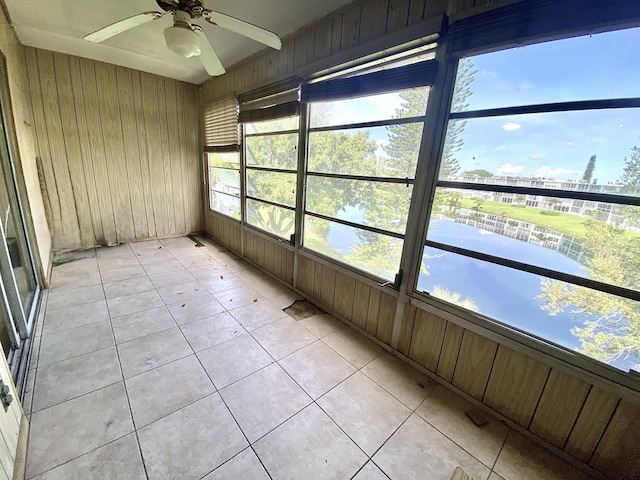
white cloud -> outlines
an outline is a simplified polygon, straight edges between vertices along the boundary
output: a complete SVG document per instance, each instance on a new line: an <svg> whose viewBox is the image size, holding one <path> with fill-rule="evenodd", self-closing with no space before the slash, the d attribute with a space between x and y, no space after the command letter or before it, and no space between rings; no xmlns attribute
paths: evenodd
<svg viewBox="0 0 640 480"><path fill-rule="evenodd" d="M515 166L510 163L506 163L499 166L496 170L496 175L516 175L520 173L524 170L524 166L520 165Z"/></svg>
<svg viewBox="0 0 640 480"><path fill-rule="evenodd" d="M543 155L537 154L532 154L527 157L528 160L536 161L541 160L544 158Z"/></svg>
<svg viewBox="0 0 640 480"><path fill-rule="evenodd" d="M480 229L479 232L479 234L485 236L492 235L495 233L482 229Z"/></svg>
<svg viewBox="0 0 640 480"><path fill-rule="evenodd" d="M513 122L507 122L502 125L503 130L508 131L513 131L517 130L521 128L521 125Z"/></svg>
<svg viewBox="0 0 640 480"><path fill-rule="evenodd" d="M559 176L563 176L580 173L566 168L557 168L553 169L547 166L543 166L538 168L534 174L535 177L540 177L553 178Z"/></svg>

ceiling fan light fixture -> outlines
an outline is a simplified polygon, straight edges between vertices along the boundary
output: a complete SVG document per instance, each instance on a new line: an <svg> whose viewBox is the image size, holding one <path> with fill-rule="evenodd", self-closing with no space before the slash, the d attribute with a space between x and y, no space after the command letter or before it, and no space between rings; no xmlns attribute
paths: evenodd
<svg viewBox="0 0 640 480"><path fill-rule="evenodd" d="M189 58L201 54L201 45L199 36L188 26L182 26L178 23L164 30L164 34L167 46L173 52L185 58Z"/></svg>

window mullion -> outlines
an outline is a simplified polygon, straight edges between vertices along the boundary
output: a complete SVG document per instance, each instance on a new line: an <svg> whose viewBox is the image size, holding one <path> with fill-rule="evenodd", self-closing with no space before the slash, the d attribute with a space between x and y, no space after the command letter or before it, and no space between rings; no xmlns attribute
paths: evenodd
<svg viewBox="0 0 640 480"><path fill-rule="evenodd" d="M306 175L308 159L308 137L309 115L309 107L307 103L302 103L300 111L299 122L298 153L296 192L295 227L294 240L293 244L295 248L294 253L293 285L295 288L299 261L299 252L302 244L305 205L306 199Z"/></svg>
<svg viewBox="0 0 640 480"><path fill-rule="evenodd" d="M447 128L449 112L453 95L458 62L456 60L444 61L446 43L438 47L436 54L436 60L440 62L437 75L429 96L420 150L418 158L413 195L409 211L405 242L400 268L409 273L404 275L400 285L400 295L406 295L408 291L415 291L421 269L424 244L428 227L440 164L440 160Z"/></svg>

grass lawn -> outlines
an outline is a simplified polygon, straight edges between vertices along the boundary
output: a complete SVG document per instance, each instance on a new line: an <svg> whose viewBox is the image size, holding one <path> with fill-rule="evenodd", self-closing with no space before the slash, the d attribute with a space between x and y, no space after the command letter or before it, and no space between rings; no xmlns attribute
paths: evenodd
<svg viewBox="0 0 640 480"><path fill-rule="evenodd" d="M586 230L584 223L586 219L580 216L559 212L554 212L559 215L545 215L541 213L550 211L531 207L520 207L500 202L488 201L484 201L479 210L484 213L497 215L530 223L542 227L550 227L552 230L581 238L584 237ZM465 198L461 200L461 207L468 209L472 209L476 205L472 199Z"/></svg>

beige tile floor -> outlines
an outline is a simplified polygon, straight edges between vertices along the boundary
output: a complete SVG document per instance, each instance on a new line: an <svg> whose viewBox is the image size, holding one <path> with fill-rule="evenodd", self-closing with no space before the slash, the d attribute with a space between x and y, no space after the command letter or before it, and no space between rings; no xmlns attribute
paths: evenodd
<svg viewBox="0 0 640 480"><path fill-rule="evenodd" d="M496 420L479 429L464 414L470 405L327 314L296 321L281 310L297 299L295 294L209 240L199 249L187 237L86 250L67 255L68 262L54 267L51 288L46 292L36 334L24 408L31 419L26 478L47 479L345 479L449 479L457 465L478 479L505 480L587 478L577 470L534 445Z"/></svg>

